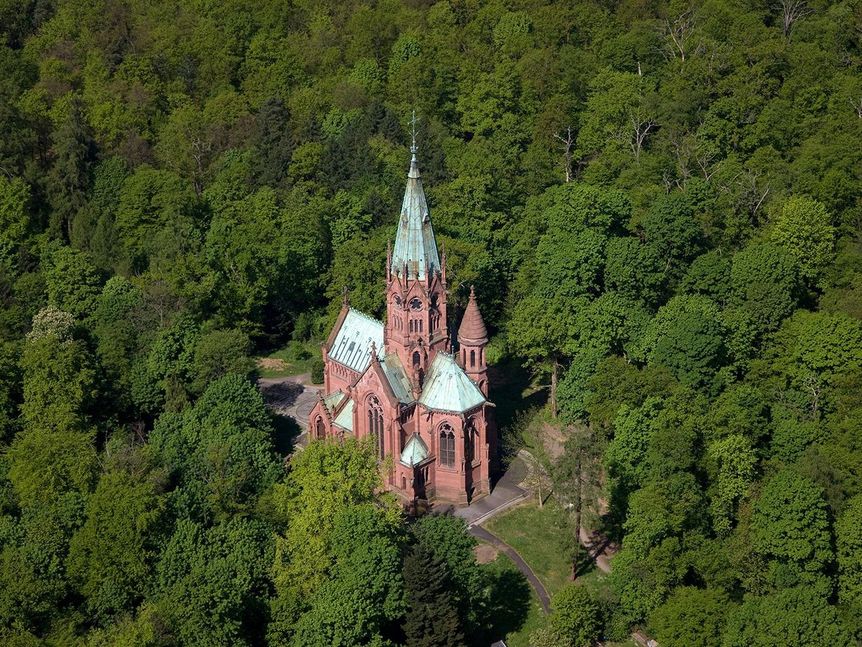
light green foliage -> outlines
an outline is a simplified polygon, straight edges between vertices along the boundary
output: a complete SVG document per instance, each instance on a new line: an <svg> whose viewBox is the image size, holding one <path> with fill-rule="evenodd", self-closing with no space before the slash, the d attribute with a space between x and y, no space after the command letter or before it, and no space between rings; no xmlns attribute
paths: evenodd
<svg viewBox="0 0 862 647"><path fill-rule="evenodd" d="M818 574L834 560L829 522L822 490L812 482L790 469L785 469L768 480L755 504L751 525L752 549L768 560L771 576L783 582L786 578L803 578L803 582Z"/></svg>
<svg viewBox="0 0 862 647"><path fill-rule="evenodd" d="M780 643L809 645L819 647L828 647L852 644L851 636L842 623L834 607L830 606L822 596L810 588L802 587L788 589L762 597L748 597L740 608L730 616L722 645L729 647L766 647Z"/></svg>
<svg viewBox="0 0 862 647"><path fill-rule="evenodd" d="M157 567L157 593L155 597L155 610L158 617L167 623L172 633L184 644L204 647L251 644L250 638L260 631L264 612L258 600L268 589L268 575L273 553L272 534L259 522L236 519L209 529L190 521L181 519L165 548ZM255 627L249 635L249 627Z"/></svg>
<svg viewBox="0 0 862 647"><path fill-rule="evenodd" d="M702 506L703 500L700 490L693 476L685 472L678 472L667 478L653 481L630 496L628 519L625 525L627 533L626 546L630 550L644 554L652 547L657 545L664 539L680 533L690 528L698 526L703 514Z"/></svg>
<svg viewBox="0 0 862 647"><path fill-rule="evenodd" d="M553 612L550 618L550 627L559 640L558 645L570 647L590 647L599 638L601 627L601 610L599 605L587 588L577 583L571 583L563 588L554 595L552 602Z"/></svg>
<svg viewBox="0 0 862 647"><path fill-rule="evenodd" d="M722 632L727 621L728 611L732 605L723 591L714 589L699 589L691 587L679 587L670 598L650 616L649 625L651 631L660 644L677 645L684 645L692 647L720 647Z"/></svg>
<svg viewBox="0 0 862 647"><path fill-rule="evenodd" d="M385 245L393 240L409 157L411 112L416 109L418 157L438 242L448 252L449 332L454 336L470 285L475 285L508 387L589 431L607 469L605 534L622 546L609 576L619 605L613 635L664 616L681 631L699 620L723 646L769 642L850 644L833 614L858 615L845 600L855 497L862 493L862 251L856 239L862 217L862 148L857 11L852 2L808 3L785 25L781 8L762 3L383 2L115 2L0 0L0 517L0 642L55 645L284 644L314 642L317 622L352 644L402 642L405 620L377 575L398 572L388 539L366 517L354 519L369 541L354 551L381 572L366 571L333 543L342 515L379 499L380 471L373 451L308 447L285 467L272 450L272 423L247 375L249 358L288 344L321 342L349 287L351 305L382 319ZM473 579L462 529L446 527L429 544L449 547L436 599L442 628L452 605L462 617L443 643L485 643L501 581ZM166 507L167 521L131 531L133 515L123 518L97 474L130 476L122 490L140 503L145 482ZM746 607L724 632L692 607L712 608L719 590ZM795 498L784 500L770 486L788 467L805 476ZM132 534L127 552L104 546L95 528ZM404 530L397 508L383 496L384 526ZM74 582L66 573L69 539L88 518L76 541ZM694 632L662 634L661 644L699 644ZM121 577L156 559L159 576ZM781 596L799 581L816 600ZM54 503L73 499L76 514L60 513ZM550 629L532 640L560 644Z"/></svg>
<svg viewBox="0 0 862 647"><path fill-rule="evenodd" d="M657 398L649 398L637 409L624 404L619 408L613 422L614 438L608 446L604 456L609 475L613 480L613 489L619 488L622 493L631 492L643 485L646 479L648 468L646 457L651 435L653 422L661 407L661 401Z"/></svg>
<svg viewBox="0 0 862 647"><path fill-rule="evenodd" d="M380 641L383 625L400 617L405 611L404 586L401 575L401 556L403 533L398 520L372 504L365 504L341 511L335 519L330 540L330 550L333 562L328 572L328 577L309 602L311 608L301 616L296 624L293 643L301 645L343 645L368 644Z"/></svg>
<svg viewBox="0 0 862 647"><path fill-rule="evenodd" d="M711 467L713 475L713 487L710 493L710 506L714 529L719 534L729 531L733 523L737 503L746 496L755 476L756 456L749 440L742 435L732 434L714 442L707 447L706 458Z"/></svg>
<svg viewBox="0 0 862 647"><path fill-rule="evenodd" d="M82 528L72 538L69 555L69 573L87 599L88 607L102 623L109 621L112 615L133 609L147 591L157 550L159 534L164 523L165 499L159 496L151 479L140 479L121 471L104 474L87 504L86 520Z"/></svg>
<svg viewBox="0 0 862 647"><path fill-rule="evenodd" d="M8 450L9 470L8 476L13 485L21 506L41 506L66 492L73 491L83 493L89 492L95 483L98 466L98 457L94 443L95 436L92 432L61 427L49 428L38 426L19 433Z"/></svg>
<svg viewBox="0 0 862 647"><path fill-rule="evenodd" d="M381 479L377 464L375 448L368 442L348 440L343 443L312 443L292 459L287 482L279 486L274 498L277 514L287 517L287 531L279 541L279 558L276 564L276 584L283 589L295 587L304 592L312 592L318 588L332 560L328 549L336 517L350 507L372 501Z"/></svg>
<svg viewBox="0 0 862 647"><path fill-rule="evenodd" d="M45 273L48 300L50 304L77 317L82 318L90 315L95 311L101 290L101 280L98 271L87 254L66 247L62 247L51 253Z"/></svg>
<svg viewBox="0 0 862 647"><path fill-rule="evenodd" d="M775 336L774 346L767 351L766 356L769 365L764 367L772 376L775 386L788 392L790 402L815 419L822 410L828 411L833 406L829 399L829 395L843 378L859 370L862 365L862 323L843 314L815 313L800 311L785 323Z"/></svg>
<svg viewBox="0 0 862 647"><path fill-rule="evenodd" d="M821 203L810 198L796 197L786 201L770 235L772 240L786 249L797 260L801 277L811 284L817 282L832 259L835 237L835 230L830 223L830 218L825 206Z"/></svg>

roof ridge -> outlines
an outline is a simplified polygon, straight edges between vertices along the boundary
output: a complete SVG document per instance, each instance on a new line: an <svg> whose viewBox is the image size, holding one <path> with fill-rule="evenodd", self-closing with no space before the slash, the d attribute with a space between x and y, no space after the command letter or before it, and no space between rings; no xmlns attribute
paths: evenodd
<svg viewBox="0 0 862 647"><path fill-rule="evenodd" d="M375 318L374 317L363 312L349 305L349 311L358 315L368 320L379 324L384 325L384 322Z"/></svg>

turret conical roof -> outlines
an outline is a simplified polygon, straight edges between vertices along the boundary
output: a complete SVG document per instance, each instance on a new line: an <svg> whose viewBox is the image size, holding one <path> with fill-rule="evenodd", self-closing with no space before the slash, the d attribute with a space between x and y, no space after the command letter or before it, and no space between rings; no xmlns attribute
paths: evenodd
<svg viewBox="0 0 862 647"><path fill-rule="evenodd" d="M459 343L471 345L477 345L487 343L487 330L476 301L474 288L471 287L470 297L458 332L458 337Z"/></svg>
<svg viewBox="0 0 862 647"><path fill-rule="evenodd" d="M391 261L391 270L394 274L402 276L406 267L409 278L424 279L440 269L440 261L426 200L418 167L418 162L414 151L412 158Z"/></svg>

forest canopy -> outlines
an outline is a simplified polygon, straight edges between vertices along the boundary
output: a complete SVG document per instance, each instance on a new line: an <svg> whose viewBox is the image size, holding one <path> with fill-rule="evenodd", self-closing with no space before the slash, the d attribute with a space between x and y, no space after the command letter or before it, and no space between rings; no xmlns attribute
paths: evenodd
<svg viewBox="0 0 862 647"><path fill-rule="evenodd" d="M612 599L597 602L574 590L562 593L541 638L558 645L585 645L616 627L644 626L664 645L845 644L862 640L862 7L858 0L559 1L378 1L0 0L0 641L11 644L147 645L476 644L488 638L492 583L476 570L466 530L450 517L432 517L408 527L395 503L373 496L378 484L373 451L359 443L313 446L285 465L276 447L274 421L253 382L255 356L293 341L321 341L347 289L353 306L382 317L386 243L393 238L409 159L411 114L417 114L418 155L436 232L447 253L451 309L457 322L473 284L493 338L488 357L526 367L548 389L548 413L559 424L590 430L608 509L602 530L622 545L611 576ZM415 613L437 618L430 639Z"/></svg>

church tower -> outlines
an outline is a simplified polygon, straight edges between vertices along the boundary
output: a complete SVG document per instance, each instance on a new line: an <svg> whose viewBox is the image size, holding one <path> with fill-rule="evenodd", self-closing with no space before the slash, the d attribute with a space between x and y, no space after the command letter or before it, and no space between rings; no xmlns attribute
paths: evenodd
<svg viewBox="0 0 862 647"><path fill-rule="evenodd" d="M387 253L387 301L386 344L389 352L396 352L410 379L414 393L420 392L429 368L436 354L449 349L450 339L447 325L446 274L446 258L439 255L419 171L415 142L411 149L412 157L394 247Z"/></svg>
<svg viewBox="0 0 862 647"><path fill-rule="evenodd" d="M475 297L475 291L471 285L469 300L458 333L458 340L460 348L459 357L459 363L466 373L479 387L484 396L488 397L487 365L485 355L485 349L488 341L486 328Z"/></svg>

